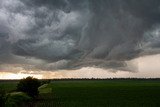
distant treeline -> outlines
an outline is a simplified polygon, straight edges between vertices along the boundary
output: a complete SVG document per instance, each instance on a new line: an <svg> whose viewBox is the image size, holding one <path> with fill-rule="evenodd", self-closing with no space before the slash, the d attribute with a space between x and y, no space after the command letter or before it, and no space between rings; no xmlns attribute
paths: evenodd
<svg viewBox="0 0 160 107"><path fill-rule="evenodd" d="M69 81L74 80L72 81L77 80L160 80L160 78L59 78L57 79L39 79L42 81ZM0 82L10 82L10 81L14 82L18 82L20 80L18 79L7 79L9 80L5 79L0 79Z"/></svg>
<svg viewBox="0 0 160 107"><path fill-rule="evenodd" d="M62 81L60 80L65 81L66 81L69 80L67 81L74 80L160 80L160 78L102 78L104 79L100 78L64 78L62 79L48 79L51 81Z"/></svg>

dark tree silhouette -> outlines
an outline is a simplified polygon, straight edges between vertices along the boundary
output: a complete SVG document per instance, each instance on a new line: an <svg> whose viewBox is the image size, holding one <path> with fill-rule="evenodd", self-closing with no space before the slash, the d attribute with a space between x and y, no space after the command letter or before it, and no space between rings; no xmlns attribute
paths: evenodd
<svg viewBox="0 0 160 107"><path fill-rule="evenodd" d="M35 78L31 77L29 77L21 79L19 83L17 85L17 90L20 91L24 92L29 95L29 96L34 97L38 96L39 92L38 93L38 88L41 84L39 80Z"/></svg>

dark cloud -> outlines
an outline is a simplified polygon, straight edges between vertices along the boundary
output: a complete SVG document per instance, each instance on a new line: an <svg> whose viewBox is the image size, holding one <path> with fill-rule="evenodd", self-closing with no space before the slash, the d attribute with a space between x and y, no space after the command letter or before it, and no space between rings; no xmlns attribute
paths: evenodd
<svg viewBox="0 0 160 107"><path fill-rule="evenodd" d="M16 0L12 1L8 0L1 0L0 11L0 60L1 62L21 64L20 63L26 64L21 68L25 69L40 70L67 69L75 69L86 66L92 66L101 68L131 71L127 66L126 61L140 56L159 53L160 41L159 42L160 34L160 29L159 25L160 21L160 1L158 0L121 0L83 0L79 1L73 0ZM29 58L29 60L25 58Z"/></svg>

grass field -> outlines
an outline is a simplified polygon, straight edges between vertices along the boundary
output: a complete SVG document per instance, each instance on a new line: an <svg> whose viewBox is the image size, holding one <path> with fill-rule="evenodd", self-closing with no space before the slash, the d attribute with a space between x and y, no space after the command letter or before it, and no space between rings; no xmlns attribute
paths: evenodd
<svg viewBox="0 0 160 107"><path fill-rule="evenodd" d="M38 99L34 102L34 106L37 107L160 107L160 80L78 80L70 81L66 80L68 81L53 81L49 84L45 86L47 91L48 90L50 91L48 92L44 92L45 89L43 89L43 93L41 93ZM6 82L8 83L2 83L1 82L0 87L4 87L5 89L9 91L14 90L16 83ZM13 84L11 85L8 84ZM6 88L8 87L9 89Z"/></svg>
<svg viewBox="0 0 160 107"><path fill-rule="evenodd" d="M16 89L16 84L17 86L18 81L0 81L0 88L6 90L4 91L8 92L12 91Z"/></svg>

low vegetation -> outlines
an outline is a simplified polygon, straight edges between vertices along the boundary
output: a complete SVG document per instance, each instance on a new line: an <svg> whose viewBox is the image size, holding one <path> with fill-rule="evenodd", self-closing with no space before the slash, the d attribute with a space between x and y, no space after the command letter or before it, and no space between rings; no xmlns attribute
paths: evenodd
<svg viewBox="0 0 160 107"><path fill-rule="evenodd" d="M32 107L159 107L160 105L160 80L138 80L134 79L136 80L65 80L61 81L59 80L55 81L51 81L51 83L47 83L42 85L38 88L39 92L39 95L35 101ZM15 90L15 87L13 87L13 90ZM13 82L13 84L15 84L16 85L17 84Z"/></svg>
<svg viewBox="0 0 160 107"><path fill-rule="evenodd" d="M5 104L6 107L23 107L27 104L25 103L28 103L33 100L32 99L32 98L27 95L26 93L20 92L15 92L7 94Z"/></svg>
<svg viewBox="0 0 160 107"><path fill-rule="evenodd" d="M39 94L48 93L52 93L52 88L48 85L50 84L45 84L41 85L38 89L38 91L41 93Z"/></svg>
<svg viewBox="0 0 160 107"><path fill-rule="evenodd" d="M4 87L0 87L0 107L4 107L5 105L5 96L6 94L4 89L2 88Z"/></svg>
<svg viewBox="0 0 160 107"><path fill-rule="evenodd" d="M56 81L51 83L50 86L53 90L52 93L40 95L41 99L40 101L36 102L37 107L159 107L160 105L160 97L159 99L160 93L160 81L140 80L89 80L79 80L77 81Z"/></svg>

